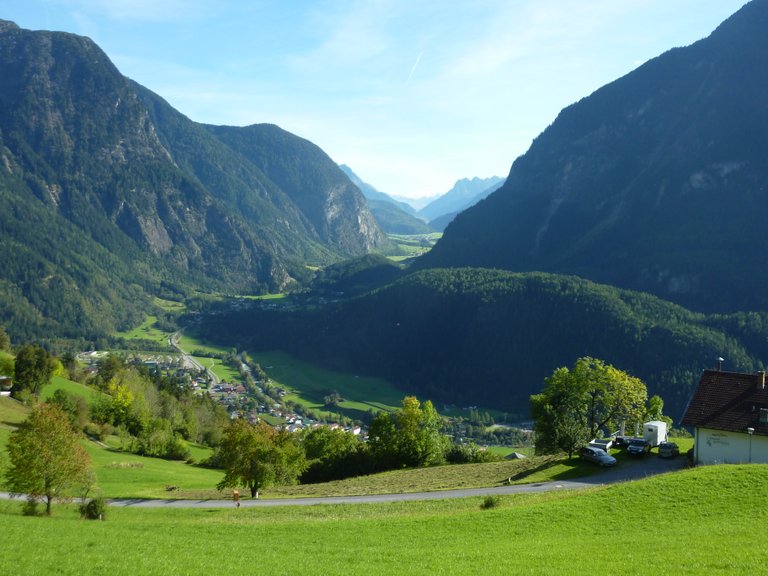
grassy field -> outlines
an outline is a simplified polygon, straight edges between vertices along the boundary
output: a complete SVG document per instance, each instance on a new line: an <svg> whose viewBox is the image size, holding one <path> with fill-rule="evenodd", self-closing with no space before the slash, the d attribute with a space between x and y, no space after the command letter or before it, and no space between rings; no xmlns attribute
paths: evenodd
<svg viewBox="0 0 768 576"><path fill-rule="evenodd" d="M114 336L129 340L136 339L149 340L162 345L167 345L170 334L155 327L157 317L149 314L141 325L129 331L115 333Z"/></svg>
<svg viewBox="0 0 768 576"><path fill-rule="evenodd" d="M62 389L70 393L84 397L89 403L99 398L100 392L95 389L59 376L55 376L51 379L51 383L44 387L40 395L42 400L46 400L52 397L58 389Z"/></svg>
<svg viewBox="0 0 768 576"><path fill-rule="evenodd" d="M429 251L443 235L439 232L428 234L407 235L391 234L388 235L389 239L397 248L400 255L396 256L388 256L392 261L401 261L419 256Z"/></svg>
<svg viewBox="0 0 768 576"><path fill-rule="evenodd" d="M198 494L203 493L209 498L222 497L214 488L223 476L222 472L189 465L182 462L168 461L156 458L150 458L101 447L92 442L84 441L88 452L92 460L92 468L96 474L98 487L105 496L112 498L128 497L133 498L196 498ZM167 485L179 488L171 493L166 490Z"/></svg>
<svg viewBox="0 0 768 576"><path fill-rule="evenodd" d="M369 411L390 410L400 406L404 393L382 379L362 377L332 372L304 362L282 352L268 352L250 353L251 357L261 365L276 385L283 388L288 392L287 399L315 411L324 412L323 403L324 397L334 390L343 396L345 400L339 404L338 412L355 419L359 419Z"/></svg>
<svg viewBox="0 0 768 576"><path fill-rule="evenodd" d="M57 508L55 518L21 517L19 503L0 502L0 522L3 526L2 574L26 575L69 574L149 575L160 574L250 574L257 572L275 576L299 573L310 575L361 574L609 574L705 574L752 575L760 572L768 559L768 548L762 545L757 529L768 517L763 495L768 482L768 465L705 467L618 485L581 491L500 497L495 508L482 510L480 498L373 505L184 510L172 509L110 509L107 522L79 521L73 509Z"/></svg>

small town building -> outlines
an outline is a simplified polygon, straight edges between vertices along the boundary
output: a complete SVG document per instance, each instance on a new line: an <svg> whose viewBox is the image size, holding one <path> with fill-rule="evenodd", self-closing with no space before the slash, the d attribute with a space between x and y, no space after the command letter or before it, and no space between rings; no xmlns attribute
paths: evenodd
<svg viewBox="0 0 768 576"><path fill-rule="evenodd" d="M8 376L0 375L0 396L10 396L13 383L12 378Z"/></svg>
<svg viewBox="0 0 768 576"><path fill-rule="evenodd" d="M681 423L694 428L694 464L741 463L768 463L768 391L765 372L751 373L737 373L718 370L707 370L702 373L700 381L692 396Z"/></svg>

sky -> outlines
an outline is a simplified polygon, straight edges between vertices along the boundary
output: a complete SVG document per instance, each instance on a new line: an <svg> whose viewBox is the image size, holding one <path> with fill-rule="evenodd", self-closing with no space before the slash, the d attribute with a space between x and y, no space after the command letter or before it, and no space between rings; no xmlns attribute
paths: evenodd
<svg viewBox="0 0 768 576"><path fill-rule="evenodd" d="M506 176L513 162L556 117L560 110L671 48L688 45L704 37L746 3L741 0L383 0L0 0L0 19L12 20L24 29L67 31L94 39L123 74L149 88L195 122L241 126L259 123L273 123L320 146L335 162L349 165L364 181L392 195L416 198L445 194L460 178Z"/></svg>

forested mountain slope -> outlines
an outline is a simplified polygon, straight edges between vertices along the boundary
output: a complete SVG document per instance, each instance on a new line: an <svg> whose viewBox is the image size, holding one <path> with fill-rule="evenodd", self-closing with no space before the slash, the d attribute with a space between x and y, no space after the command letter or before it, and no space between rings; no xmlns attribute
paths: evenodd
<svg viewBox="0 0 768 576"><path fill-rule="evenodd" d="M305 264L324 264L365 254L387 243L359 191L319 148L274 126L212 127L192 122L148 90L125 78L91 40L71 34L22 30L10 22L0 20L0 230L3 236L0 320L17 339L70 335L95 337L134 320L147 294L176 294L196 290L254 293L282 289L307 274Z"/></svg>
<svg viewBox="0 0 768 576"><path fill-rule="evenodd" d="M515 161L505 185L487 199L459 215L432 252L423 257L420 267L471 266L498 267L518 271L542 271L573 274L608 284L645 291L701 311L768 310L768 236L765 232L765 216L768 212L768 106L768 0L753 0L706 38L688 47L672 49L568 108L534 141L528 152Z"/></svg>
<svg viewBox="0 0 768 576"><path fill-rule="evenodd" d="M339 370L385 377L408 392L449 403L495 407L512 413L526 414L530 394L539 392L545 378L560 366L569 366L580 356L598 357L645 380L651 393L661 393L673 418L680 414L702 369L712 367L718 356L726 357L729 369L757 370L768 355L768 314L703 315L645 294L596 284L579 278L538 273L523 274L488 269L435 269L414 273L387 286L328 309L285 312L254 309L208 316L200 329L208 338L223 339L243 349L283 349L307 360Z"/></svg>

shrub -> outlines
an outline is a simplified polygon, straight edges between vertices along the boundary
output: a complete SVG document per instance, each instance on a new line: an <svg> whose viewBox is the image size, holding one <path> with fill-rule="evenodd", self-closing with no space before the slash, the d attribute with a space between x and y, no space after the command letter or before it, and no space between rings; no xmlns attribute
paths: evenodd
<svg viewBox="0 0 768 576"><path fill-rule="evenodd" d="M22 514L25 516L39 516L42 514L38 508L38 501L34 498L28 498L25 503L22 509Z"/></svg>
<svg viewBox="0 0 768 576"><path fill-rule="evenodd" d="M468 444L454 444L446 451L445 456L446 461L451 464L480 463L494 462L503 460L502 456L477 445L473 441Z"/></svg>
<svg viewBox="0 0 768 576"><path fill-rule="evenodd" d="M480 506L481 509L488 509L495 508L501 505L501 498L496 495L487 495L484 499Z"/></svg>
<svg viewBox="0 0 768 576"><path fill-rule="evenodd" d="M102 497L97 497L81 503L79 507L81 518L92 520L106 520L106 515L107 505L106 500Z"/></svg>

